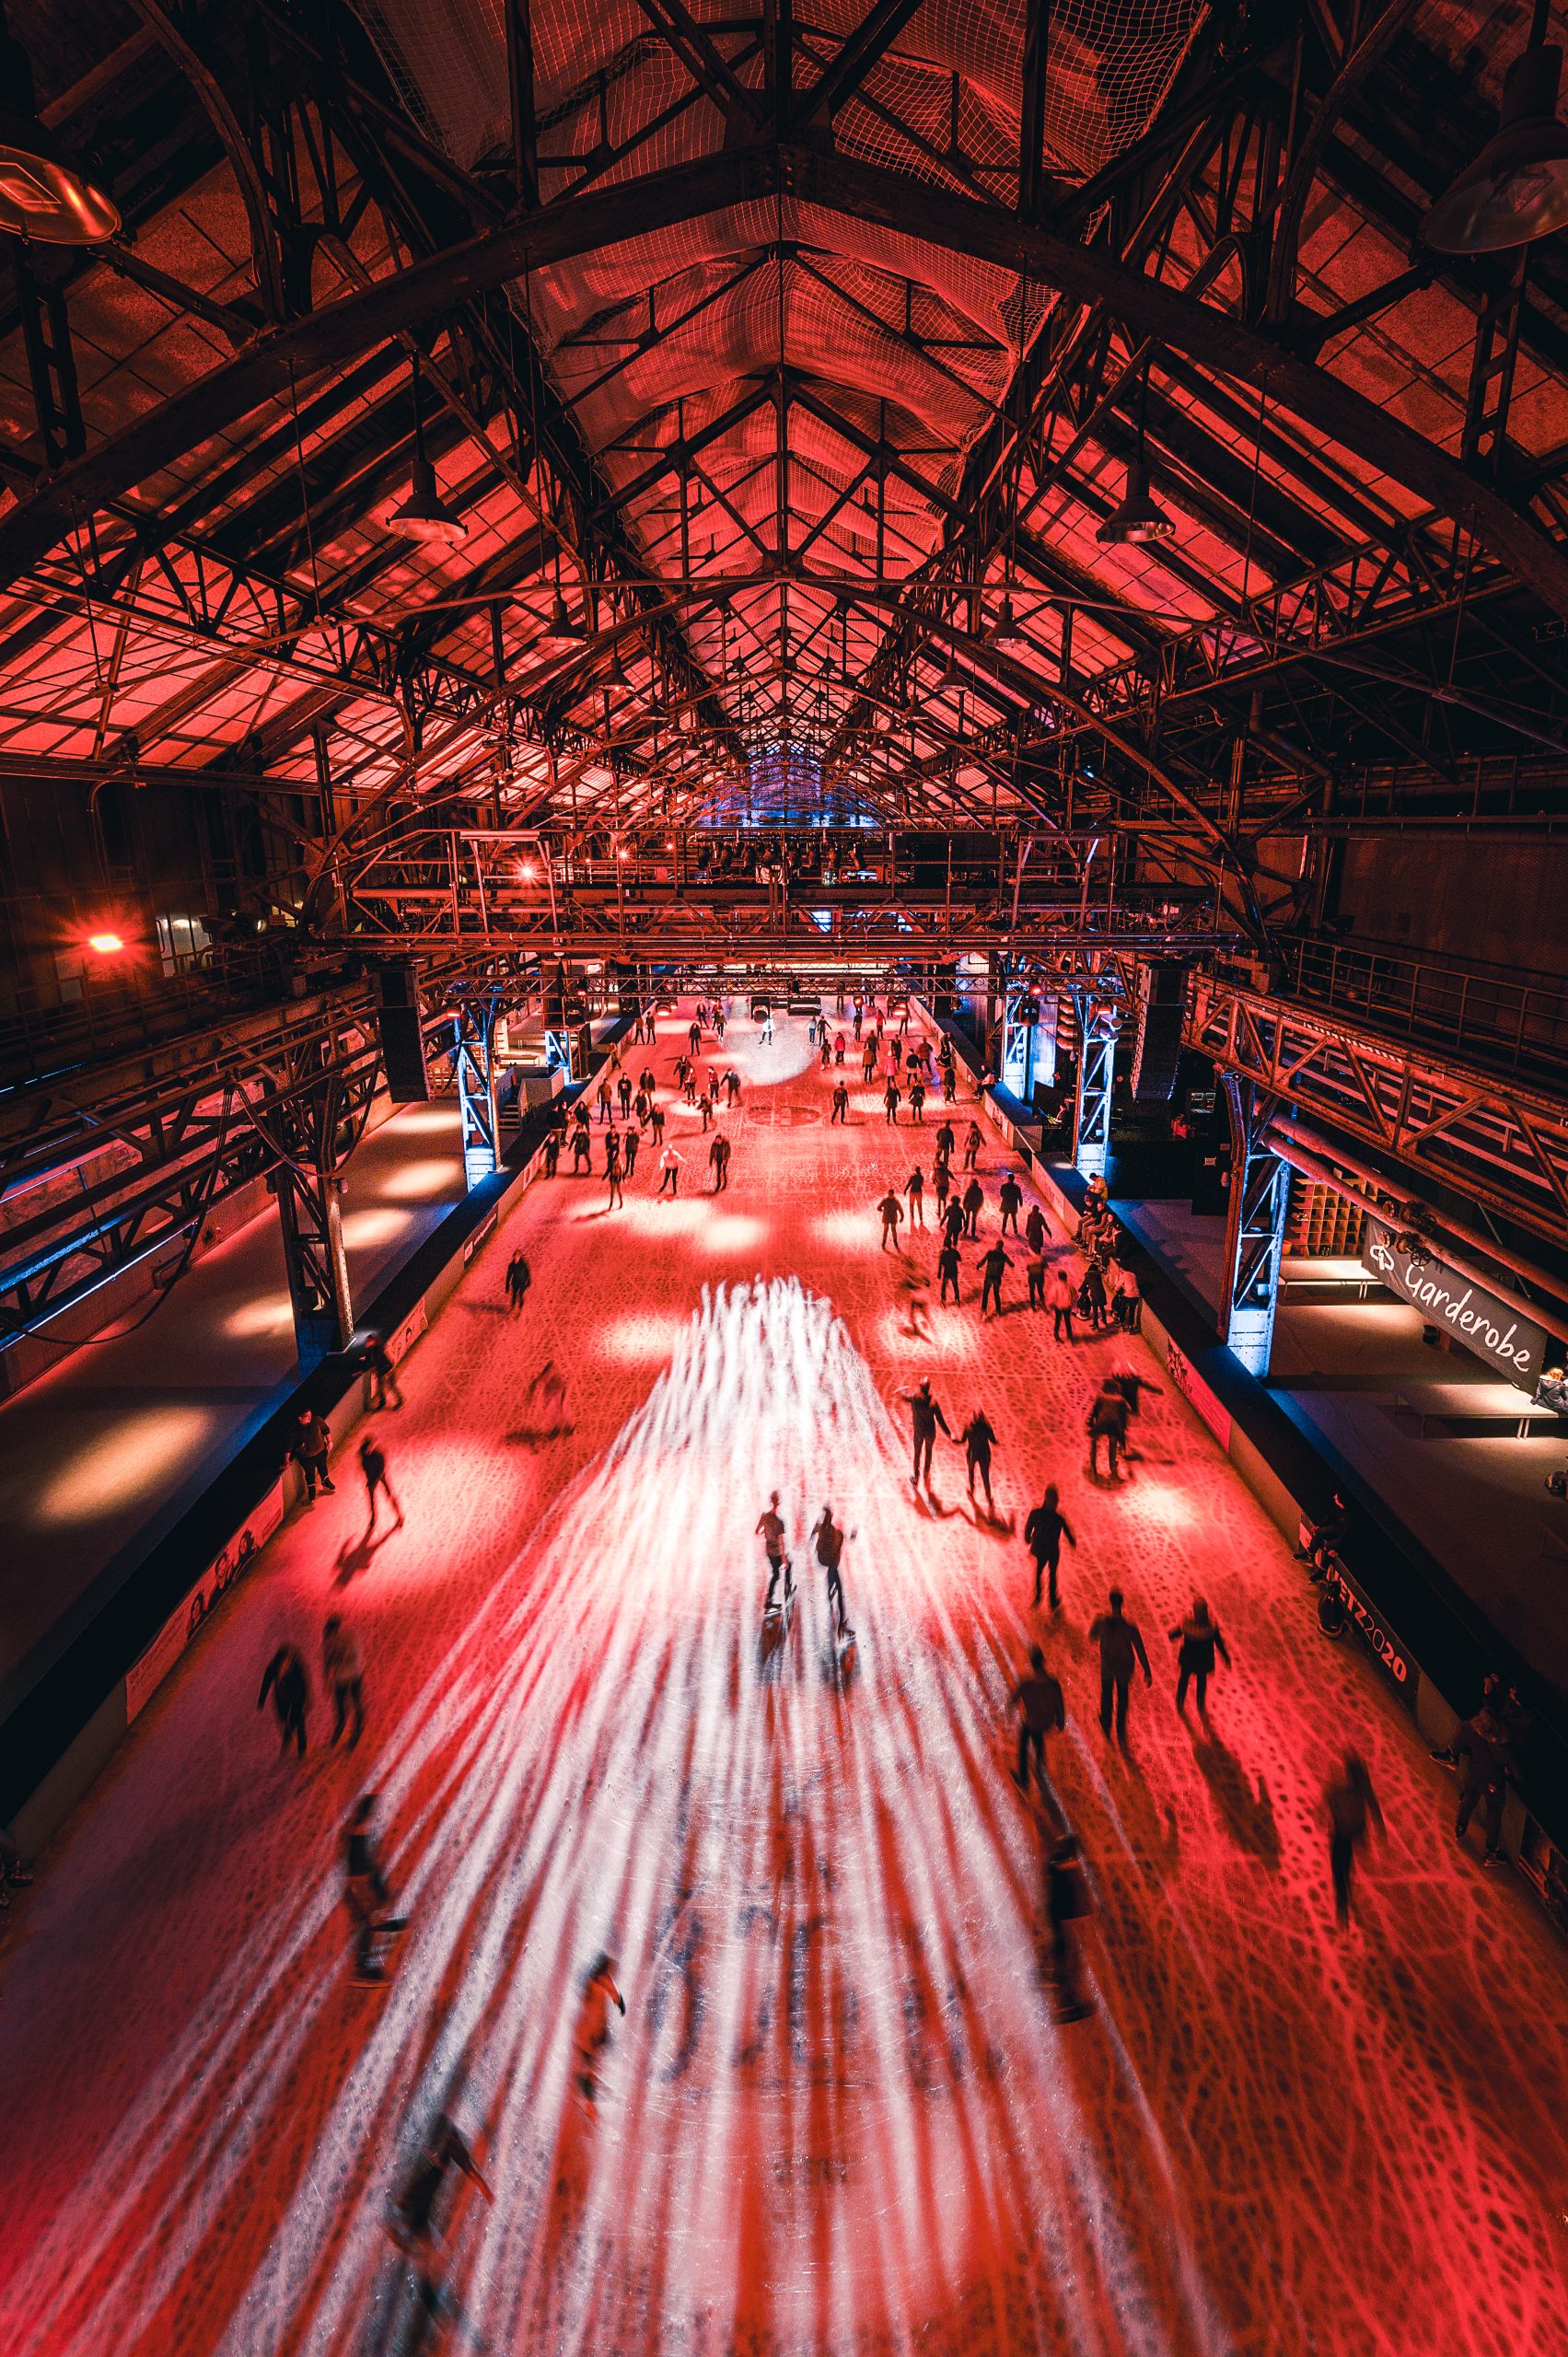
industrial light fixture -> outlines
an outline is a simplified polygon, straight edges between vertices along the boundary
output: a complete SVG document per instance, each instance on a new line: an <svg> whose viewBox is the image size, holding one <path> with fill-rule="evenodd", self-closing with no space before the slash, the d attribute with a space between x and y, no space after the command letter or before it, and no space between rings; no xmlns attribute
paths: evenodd
<svg viewBox="0 0 1568 2357"><path fill-rule="evenodd" d="M120 232L122 217L108 195L88 180L55 137L36 119L31 67L26 52L6 30L0 12L0 87L6 87L13 103L0 108L0 231L46 244L78 247L105 243Z"/></svg>
<svg viewBox="0 0 1568 2357"><path fill-rule="evenodd" d="M1098 528L1096 539L1101 545L1143 544L1173 535L1176 521L1158 505L1149 491L1145 438L1145 415L1148 373L1146 366L1139 381L1135 449L1128 463L1122 498Z"/></svg>
<svg viewBox="0 0 1568 2357"><path fill-rule="evenodd" d="M424 544L452 545L467 536L468 526L441 495L433 466L425 456L421 412L418 355L412 363L412 394L415 456L412 462L410 497L387 517L387 529L398 536Z"/></svg>
<svg viewBox="0 0 1568 2357"><path fill-rule="evenodd" d="M87 946L99 956L111 956L123 952L125 946L123 938L118 932L110 930L96 931L87 937Z"/></svg>
<svg viewBox="0 0 1568 2357"><path fill-rule="evenodd" d="M1019 634L1010 594L1005 591L994 617L983 633L986 643L994 645L1006 644L1016 640Z"/></svg>
<svg viewBox="0 0 1568 2357"><path fill-rule="evenodd" d="M1421 233L1426 244L1442 253L1476 254L1517 249L1568 226L1568 130L1555 113L1562 51L1539 41L1545 19L1539 9L1530 44L1511 64L1504 77L1499 129L1426 215Z"/></svg>
<svg viewBox="0 0 1568 2357"><path fill-rule="evenodd" d="M552 639L580 641L586 636L584 628L570 612L563 598L558 583L552 600L544 635Z"/></svg>

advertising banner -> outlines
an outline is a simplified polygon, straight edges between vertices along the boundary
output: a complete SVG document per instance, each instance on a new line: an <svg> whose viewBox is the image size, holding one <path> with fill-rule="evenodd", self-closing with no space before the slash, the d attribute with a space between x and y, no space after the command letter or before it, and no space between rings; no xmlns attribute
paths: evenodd
<svg viewBox="0 0 1568 2357"><path fill-rule="evenodd" d="M1403 1248L1388 1225L1368 1219L1362 1251L1363 1267L1421 1312L1429 1324L1450 1330L1465 1348L1533 1395L1545 1364L1548 1339L1543 1329L1424 1249L1413 1254Z"/></svg>
<svg viewBox="0 0 1568 2357"><path fill-rule="evenodd" d="M285 1517L281 1478L270 1490L160 1631L151 1644L126 1676L126 1716L129 1724L143 1709L220 1596L245 1572Z"/></svg>

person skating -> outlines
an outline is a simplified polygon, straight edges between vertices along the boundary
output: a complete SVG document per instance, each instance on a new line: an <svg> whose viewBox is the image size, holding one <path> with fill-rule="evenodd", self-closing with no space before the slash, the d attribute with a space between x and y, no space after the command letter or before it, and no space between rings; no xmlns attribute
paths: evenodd
<svg viewBox="0 0 1568 2357"><path fill-rule="evenodd" d="M1032 1247L1026 1255L1024 1266L1028 1285L1028 1305L1031 1311L1045 1308L1048 1271L1044 1252Z"/></svg>
<svg viewBox="0 0 1568 2357"><path fill-rule="evenodd" d="M1098 1617L1088 1629L1089 1641L1098 1647L1100 1658L1100 1724L1108 1736L1111 1734L1113 1714L1118 1743L1125 1750L1128 1705L1133 1664L1141 1665L1146 1685L1152 1685L1152 1676L1144 1642L1137 1625L1125 1618L1122 1590L1113 1587L1109 1594L1109 1611Z"/></svg>
<svg viewBox="0 0 1568 2357"><path fill-rule="evenodd" d="M1077 1836L1069 1832L1053 1843L1046 1863L1046 1913L1051 1940L1048 1970L1055 1991L1058 2020L1065 2024L1087 2018L1094 2010L1083 1993L1077 1925L1092 1914L1094 1906Z"/></svg>
<svg viewBox="0 0 1568 2357"><path fill-rule="evenodd" d="M1229 1667L1232 1661L1221 1630L1212 1617L1205 1599L1194 1597L1190 1614L1169 1631L1170 1642L1179 1645L1176 1704L1179 1713L1184 1713L1189 1682L1194 1686L1199 1716L1207 1721L1206 1696L1208 1683L1214 1671L1216 1655Z"/></svg>
<svg viewBox="0 0 1568 2357"><path fill-rule="evenodd" d="M380 1863L374 1822L377 1803L375 1794L366 1794L355 1803L343 1832L344 1901L351 1920L354 1980L362 1986L381 1983L388 1978L380 1952L383 1937L401 1927L389 1914L393 1898Z"/></svg>
<svg viewBox="0 0 1568 2357"><path fill-rule="evenodd" d="M1076 1550L1075 1534L1061 1511L1057 1485L1047 1485L1040 1504L1032 1510L1024 1527L1024 1540L1035 1562L1034 1608L1041 1605L1042 1586L1048 1583L1049 1603L1051 1611L1059 1610L1058 1573L1062 1538Z"/></svg>
<svg viewBox="0 0 1568 2357"><path fill-rule="evenodd" d="M847 1125L847 1112L849 1101L849 1093L846 1086L840 1081L833 1088L831 1099L830 1125Z"/></svg>
<svg viewBox="0 0 1568 2357"><path fill-rule="evenodd" d="M1030 1206L1025 1221L1024 1231L1025 1239L1032 1252L1042 1252L1049 1235L1049 1226L1038 1203Z"/></svg>
<svg viewBox="0 0 1568 2357"><path fill-rule="evenodd" d="M641 1141L640 1131L633 1125L626 1131L623 1146L624 1165L624 1175L627 1180L633 1178Z"/></svg>
<svg viewBox="0 0 1568 2357"><path fill-rule="evenodd" d="M913 1339L929 1342L932 1339L929 1313L929 1283L909 1255L901 1255L901 1268L898 1283L908 1305L909 1321L904 1330Z"/></svg>
<svg viewBox="0 0 1568 2357"><path fill-rule="evenodd" d="M573 1173L574 1177L581 1175L586 1168L591 1172L591 1147L589 1134L586 1128L575 1127L572 1135Z"/></svg>
<svg viewBox="0 0 1568 2357"><path fill-rule="evenodd" d="M612 2003L623 2017L626 2004L615 1980L615 1960L602 1951L585 1977L574 2039L575 2055L575 2093L588 2119L597 2119L600 2065L610 2040L610 2010Z"/></svg>
<svg viewBox="0 0 1568 2357"><path fill-rule="evenodd" d="M963 1166L965 1169L974 1169L982 1142L982 1134L978 1124L971 1120L967 1131L964 1152Z"/></svg>
<svg viewBox="0 0 1568 2357"><path fill-rule="evenodd" d="M305 1480L308 1503L313 1503L319 1487L325 1493L331 1494L335 1489L329 1469L331 1428L325 1418L307 1408L299 1412L290 1444L290 1454L298 1465Z"/></svg>
<svg viewBox="0 0 1568 2357"><path fill-rule="evenodd" d="M910 1085L909 1098L912 1117L915 1123L923 1125L923 1107L926 1100L926 1090L923 1081L917 1075Z"/></svg>
<svg viewBox="0 0 1568 2357"><path fill-rule="evenodd" d="M881 1250L897 1249L898 1231L903 1218L903 1211L898 1195L889 1190L879 1202L877 1206L882 1221Z"/></svg>
<svg viewBox="0 0 1568 2357"><path fill-rule="evenodd" d="M901 1099L901 1094L895 1080L889 1079L884 1094L885 1118L888 1124L896 1125L898 1109Z"/></svg>
<svg viewBox="0 0 1568 2357"><path fill-rule="evenodd" d="M1023 1205L1023 1195L1015 1175L1009 1171L1004 1178L999 1192L1002 1223L1001 1233L1005 1236L1010 1230L1016 1237L1018 1231L1018 1216Z"/></svg>
<svg viewBox="0 0 1568 2357"><path fill-rule="evenodd" d="M608 1079L601 1080L596 1094L597 1119L602 1124L610 1120L611 1111L610 1085Z"/></svg>
<svg viewBox="0 0 1568 2357"><path fill-rule="evenodd" d="M532 1279L531 1268L523 1251L519 1248L510 1257L505 1272L505 1292L509 1316L516 1318L523 1312Z"/></svg>
<svg viewBox="0 0 1568 2357"><path fill-rule="evenodd" d="M955 1197L947 1206L942 1214L942 1232L947 1241L957 1246L965 1234L965 1217L960 1201Z"/></svg>
<svg viewBox="0 0 1568 2357"><path fill-rule="evenodd" d="M617 1096L620 1107L621 1121L623 1125L630 1118L633 1096L633 1085L630 1074L622 1071L617 1082Z"/></svg>
<svg viewBox="0 0 1568 2357"><path fill-rule="evenodd" d="M714 1194L726 1190L732 1148L730 1140L722 1133L713 1137L709 1151L709 1162L714 1174L713 1190Z"/></svg>
<svg viewBox="0 0 1568 2357"><path fill-rule="evenodd" d="M1004 1314L1002 1289L1004 1272L1013 1265L999 1239L975 1264L984 1271L981 1304L983 1321L988 1314L988 1305L993 1304L996 1317Z"/></svg>
<svg viewBox="0 0 1568 2357"><path fill-rule="evenodd" d="M1450 1747L1460 1770L1454 1838L1463 1843L1470 1819L1479 1805L1481 1810L1484 1841L1483 1859L1488 1865L1503 1862L1502 1824L1506 1794L1508 1747L1504 1727L1490 1708L1484 1707L1457 1728Z"/></svg>
<svg viewBox="0 0 1568 2357"><path fill-rule="evenodd" d="M994 1514L991 1475L992 1455L997 1437L983 1411L976 1408L958 1438L965 1450L969 1495L972 1504L977 1476L983 1487L988 1515Z"/></svg>
<svg viewBox="0 0 1568 2357"><path fill-rule="evenodd" d="M952 1185L950 1169L947 1161L939 1158L935 1164L933 1178L933 1186L935 1201L935 1218L938 1228L945 1225L947 1207Z"/></svg>
<svg viewBox="0 0 1568 2357"><path fill-rule="evenodd" d="M923 1169L917 1165L905 1182L905 1192L908 1202L911 1226L918 1225L923 1230L925 1224L923 1202L924 1199L924 1178Z"/></svg>
<svg viewBox="0 0 1568 2357"><path fill-rule="evenodd" d="M1123 1332L1135 1333L1140 1332L1143 1304L1137 1276L1131 1265L1123 1263L1118 1267L1115 1279L1114 1309L1117 1321Z"/></svg>
<svg viewBox="0 0 1568 2357"><path fill-rule="evenodd" d="M784 1603L786 1608L793 1596L792 1567L785 1551L785 1527L778 1510L780 1500L779 1493L774 1492L756 1526L756 1533L763 1537L765 1553L770 1573L764 1602L764 1612L772 1610L774 1593L782 1575L784 1585Z"/></svg>
<svg viewBox="0 0 1568 2357"><path fill-rule="evenodd" d="M648 1120L648 1129L656 1147L663 1147L666 1120L663 1109L656 1101L650 1105Z"/></svg>
<svg viewBox="0 0 1568 2357"><path fill-rule="evenodd" d="M1097 1332L1104 1329L1108 1321L1108 1299L1103 1275L1097 1260L1092 1259L1087 1263L1078 1292L1077 1307L1088 1319L1092 1330Z"/></svg>
<svg viewBox="0 0 1568 2357"><path fill-rule="evenodd" d="M1099 1479L1099 1447L1102 1438L1107 1444L1109 1479L1114 1482L1121 1480L1120 1458L1125 1446L1130 1412L1128 1400L1112 1378L1107 1378L1090 1409L1086 1427L1091 1450L1089 1470L1092 1479Z"/></svg>
<svg viewBox="0 0 1568 2357"><path fill-rule="evenodd" d="M399 2248L427 2268L440 2241L446 2221L437 2217L443 2196L455 2171L474 2184L488 2205L494 2206L494 2194L468 2143L444 2109L439 2113L390 2206L387 2229Z"/></svg>
<svg viewBox="0 0 1568 2357"><path fill-rule="evenodd" d="M1141 1400L1144 1390L1156 1397L1164 1397L1163 1388L1149 1378L1130 1370L1115 1370L1106 1376L1103 1387L1120 1394L1127 1403L1130 1421L1138 1417L1141 1411ZM1124 1436L1121 1446L1121 1454L1129 1462L1141 1461L1141 1453L1134 1450Z"/></svg>
<svg viewBox="0 0 1568 2357"><path fill-rule="evenodd" d="M559 1127L552 1127L546 1136L543 1149L544 1175L547 1179L552 1179L557 1176L562 1143L561 1132Z"/></svg>
<svg viewBox="0 0 1568 2357"><path fill-rule="evenodd" d="M608 1200L607 1211L623 1207L622 1168L619 1150L612 1155L607 1156L606 1172Z"/></svg>
<svg viewBox="0 0 1568 2357"><path fill-rule="evenodd" d="M556 1438L564 1428L567 1393L565 1382L552 1359L547 1360L532 1379L525 1397L524 1411L528 1433L547 1438ZM547 1425L542 1420L548 1415L550 1420Z"/></svg>
<svg viewBox="0 0 1568 2357"><path fill-rule="evenodd" d="M945 1162L950 1162L955 1147L955 1132L950 1122L944 1120L935 1134L935 1147L938 1157Z"/></svg>
<svg viewBox="0 0 1568 2357"><path fill-rule="evenodd" d="M286 1642L279 1645L264 1670L256 1707L262 1710L271 1695L280 1731L282 1753L286 1754L290 1741L296 1742L297 1758L304 1759L307 1747L307 1716L309 1694L308 1678L303 1657L296 1646Z"/></svg>
<svg viewBox="0 0 1568 2357"><path fill-rule="evenodd" d="M846 1533L834 1522L830 1505L825 1505L820 1517L812 1533L819 1562L824 1571L830 1612L837 1611L837 1637L841 1640L854 1633L847 1623L842 1573L842 1560Z"/></svg>
<svg viewBox="0 0 1568 2357"><path fill-rule="evenodd" d="M842 1030L838 1030L835 1035L833 1042L833 1059L835 1070L845 1063L846 1049L846 1040Z"/></svg>
<svg viewBox="0 0 1568 2357"><path fill-rule="evenodd" d="M395 1519L393 1528L401 1530L404 1526L404 1515L388 1478L385 1455L373 1430L366 1434L359 1444L358 1454L366 1486L368 1515L367 1535L376 1528L377 1519L379 1492L384 1491Z"/></svg>
<svg viewBox="0 0 1568 2357"><path fill-rule="evenodd" d="M863 1045L862 1059L864 1083L869 1086L875 1075L877 1054L874 1037L867 1037Z"/></svg>
<svg viewBox="0 0 1568 2357"><path fill-rule="evenodd" d="M1074 1290L1065 1271L1059 1266L1051 1277L1049 1287L1049 1300L1052 1314L1052 1340L1059 1342L1064 1340L1070 1343L1074 1341L1073 1321L1074 1311Z"/></svg>
<svg viewBox="0 0 1568 2357"><path fill-rule="evenodd" d="M384 1336L372 1329L366 1338L360 1355L366 1380L367 1410L374 1412L401 1410L404 1401Z"/></svg>
<svg viewBox="0 0 1568 2357"><path fill-rule="evenodd" d="M703 1033L701 1022L694 1017L689 1026L687 1034L692 1058L696 1057L700 1051Z"/></svg>
<svg viewBox="0 0 1568 2357"><path fill-rule="evenodd" d="M971 1178L965 1189L961 1200L961 1205L964 1237L977 1241L979 1218L984 1203L983 1190L977 1178Z"/></svg>
<svg viewBox="0 0 1568 2357"><path fill-rule="evenodd" d="M1030 1648L1028 1671L1014 1689L1010 1701L1019 1713L1016 1783L1027 1792L1029 1757L1033 1755L1038 1781L1043 1794L1049 1791L1045 1767L1045 1742L1049 1733L1065 1728L1064 1699L1060 1682L1048 1671L1042 1649L1037 1644Z"/></svg>
<svg viewBox="0 0 1568 2357"><path fill-rule="evenodd" d="M698 1100L698 1109L702 1119L703 1133L707 1134L711 1129L714 1109L714 1099L711 1089L704 1089Z"/></svg>
<svg viewBox="0 0 1568 2357"><path fill-rule="evenodd" d="M1357 1751L1347 1749L1343 1755L1341 1773L1326 1789L1324 1798L1330 1829L1330 1863L1337 1926L1342 1930L1349 1924L1354 1860L1374 1829L1380 1836L1385 1830L1384 1818L1365 1762Z"/></svg>
<svg viewBox="0 0 1568 2357"><path fill-rule="evenodd" d="M659 1158L660 1177L658 1194L662 1196L668 1188L672 1199L678 1198L679 1172L684 1159L671 1144L665 1147Z"/></svg>
<svg viewBox="0 0 1568 2357"><path fill-rule="evenodd" d="M932 1457L937 1428L952 1438L951 1431L943 1411L932 1394L930 1377L925 1377L912 1390L901 1391L896 1395L911 1407L913 1456L912 1480L918 1491L923 1478L929 1491Z"/></svg>
<svg viewBox="0 0 1568 2357"><path fill-rule="evenodd" d="M334 1723L328 1745L335 1747L352 1716L353 1727L348 1747L351 1751L359 1742L364 1724L363 1668L357 1643L335 1612L325 1619L322 1639L322 1666L324 1682L331 1694L334 1709Z"/></svg>
<svg viewBox="0 0 1568 2357"><path fill-rule="evenodd" d="M738 1104L741 1091L740 1078L738 1072L733 1067L726 1070L724 1080L724 1085L731 1109Z"/></svg>
<svg viewBox="0 0 1568 2357"><path fill-rule="evenodd" d="M945 1237L936 1256L936 1269L939 1281L939 1303L946 1303L950 1286L953 1301L957 1305L961 1303L960 1280L961 1261L958 1245L949 1237Z"/></svg>

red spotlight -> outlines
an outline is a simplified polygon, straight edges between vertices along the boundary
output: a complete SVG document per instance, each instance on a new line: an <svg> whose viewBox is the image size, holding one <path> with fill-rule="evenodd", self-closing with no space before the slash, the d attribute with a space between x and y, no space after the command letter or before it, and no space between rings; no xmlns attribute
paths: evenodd
<svg viewBox="0 0 1568 2357"><path fill-rule="evenodd" d="M122 952L126 946L122 936L115 931L107 929L95 932L88 936L87 946L97 954L102 956L112 956Z"/></svg>

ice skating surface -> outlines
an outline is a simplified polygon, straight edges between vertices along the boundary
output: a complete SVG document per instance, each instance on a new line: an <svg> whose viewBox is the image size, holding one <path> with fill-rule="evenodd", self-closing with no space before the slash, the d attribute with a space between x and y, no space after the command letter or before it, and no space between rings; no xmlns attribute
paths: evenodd
<svg viewBox="0 0 1568 2357"><path fill-rule="evenodd" d="M261 2357L450 2346L519 2352L1134 2357L1558 2357L1568 2345L1564 1956L1516 1883L1453 1844L1453 1790L1356 1655L1323 1643L1289 1550L1168 1385L1134 1428L1143 1457L1117 1493L1086 1476L1083 1421L1101 1373L1127 1364L1159 1380L1142 1342L1054 1344L1011 1272L1007 1315L981 1327L974 1261L996 1225L1002 1142L986 1128L981 1243L966 1248L965 1300L914 1340L900 1261L880 1249L876 1199L934 1149L858 1082L842 1128L796 1019L767 1047L742 1019L714 1061L742 1074L729 1192L706 1194L706 1141L668 1086L685 1011L656 1052L684 1191L660 1201L652 1150L614 1213L599 1174L536 1185L409 1363L406 1409L381 1424L407 1527L366 1538L356 1483L297 1516L175 1672L8 1918L0 1961L0 2084L6 2089L0 2299L11 2348L46 2357ZM1069 1720L1049 1759L1063 1813L1082 1834L1099 1904L1084 1946L1093 2017L1063 2025L1040 1976L1040 1814L1011 1783L1008 1694L1037 1636L1066 1688ZM444 2318L426 2317L384 2229L388 2195L442 2103L472 2141L496 2200L466 2199L444 2225ZM312 1660L327 1609L343 1611L365 1652L369 1724L357 1755L329 1751L318 1678L306 1764L282 1763L255 1687L285 1635ZM384 1992L352 1988L335 1846L350 1802L374 1785L405 1941ZM970 1510L960 1453L940 1440L933 1502L912 1494L900 1387L927 1371L954 1429L981 1403L999 1432L994 1521ZM1320 1794L1347 1741L1366 1754L1389 1829L1363 1864L1351 1931L1332 1930ZM1156 1684L1135 1687L1130 1757L1102 1739L1086 1626L1114 1580L1147 1637ZM1169 1630L1196 1590L1210 1598L1234 1650L1202 1724L1177 1718ZM1076 1532L1056 1617L1033 1614L1020 1524L1050 1479ZM582 1986L603 1951L624 1995L588 2107L575 2084ZM828 1501L850 1532L843 1570L854 1644L835 1644L807 1532ZM791 1619L764 1622L759 1513L778 1489L799 1585ZM519 1244L536 1273L522 1317L505 1315L501 1275ZM565 1376L568 1430L551 1437L545 1362Z"/></svg>

